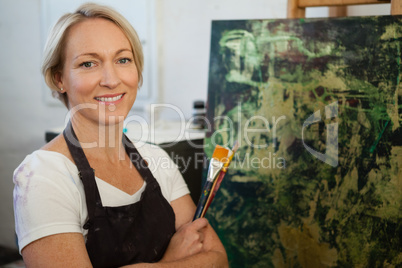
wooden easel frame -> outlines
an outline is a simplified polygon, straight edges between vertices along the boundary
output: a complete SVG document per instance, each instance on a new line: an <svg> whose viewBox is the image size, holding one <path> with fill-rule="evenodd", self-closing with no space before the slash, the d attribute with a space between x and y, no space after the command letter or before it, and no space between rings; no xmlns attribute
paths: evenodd
<svg viewBox="0 0 402 268"><path fill-rule="evenodd" d="M346 8L349 5L377 4L391 3L391 15L402 15L402 0L340 0L288 0L287 18L305 18L305 9L308 7L316 7L327 6L331 8L329 12L330 17L338 17L347 15Z"/></svg>

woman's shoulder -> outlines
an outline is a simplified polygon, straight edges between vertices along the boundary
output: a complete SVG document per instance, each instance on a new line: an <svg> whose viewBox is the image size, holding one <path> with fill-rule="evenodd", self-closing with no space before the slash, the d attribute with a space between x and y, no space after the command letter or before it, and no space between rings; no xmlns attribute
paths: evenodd
<svg viewBox="0 0 402 268"><path fill-rule="evenodd" d="M66 142L63 135L61 134L60 134L43 146L40 150L44 151L55 152L63 155L71 161L73 161L72 157L70 153Z"/></svg>
<svg viewBox="0 0 402 268"><path fill-rule="evenodd" d="M159 146L154 144L144 143L140 145L138 143L134 143L134 144L144 160L147 162L149 170L151 171L161 187L162 193L168 202L170 202L190 193L190 192L181 174L175 161L179 160L178 159L169 154L163 149Z"/></svg>
<svg viewBox="0 0 402 268"><path fill-rule="evenodd" d="M61 141L54 140L53 145L48 144L40 149L33 152L25 157L25 158L15 170L14 173L14 180L23 177L27 176L32 177L32 176L41 177L59 177L58 175L62 174L67 175L65 174L77 173L77 169L75 165L70 158L66 155L61 146L55 146L56 143Z"/></svg>
<svg viewBox="0 0 402 268"><path fill-rule="evenodd" d="M141 156L147 160L148 158L159 159L166 159L164 158L171 160L171 159L167 152L158 145L157 144L149 143L141 141L137 141L131 140L137 150Z"/></svg>

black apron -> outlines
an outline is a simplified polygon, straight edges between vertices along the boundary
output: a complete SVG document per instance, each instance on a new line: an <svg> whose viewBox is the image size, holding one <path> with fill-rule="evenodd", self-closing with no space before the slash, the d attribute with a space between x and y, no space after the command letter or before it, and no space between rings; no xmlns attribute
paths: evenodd
<svg viewBox="0 0 402 268"><path fill-rule="evenodd" d="M95 179L94 171L91 167L80 145L70 122L63 133L71 154L79 171L79 175L83 183L84 187L88 212L88 219L83 228L88 230L86 246L93 267L117 267L137 263L148 263L160 261L175 231L175 215L173 209L163 196L159 185L139 153L129 139L123 134L123 142L127 154L146 183L145 189L139 201L133 204L117 207L103 207Z"/></svg>

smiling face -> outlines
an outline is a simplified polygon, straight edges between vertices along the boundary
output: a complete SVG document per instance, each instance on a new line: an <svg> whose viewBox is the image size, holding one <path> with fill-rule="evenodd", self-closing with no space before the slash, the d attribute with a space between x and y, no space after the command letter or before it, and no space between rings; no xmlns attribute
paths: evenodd
<svg viewBox="0 0 402 268"><path fill-rule="evenodd" d="M107 124L120 121L126 117L134 102L136 97L138 85L138 75L131 46L129 41L121 29L112 22L108 20L100 18L91 18L72 26L69 31L66 38L67 41L64 53L64 64L62 72L55 76L59 87L63 89L67 95L72 116L81 121L89 121L99 124Z"/></svg>

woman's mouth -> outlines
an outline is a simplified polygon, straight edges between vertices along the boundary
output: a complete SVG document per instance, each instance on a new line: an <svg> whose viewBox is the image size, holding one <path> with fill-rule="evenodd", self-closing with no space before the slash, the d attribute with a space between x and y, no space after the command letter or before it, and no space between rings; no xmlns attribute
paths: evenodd
<svg viewBox="0 0 402 268"><path fill-rule="evenodd" d="M117 104L115 103L122 99L122 97L126 94L122 93L124 94L121 94L113 96L105 96L95 97L95 101L96 100L100 102L104 103Z"/></svg>

